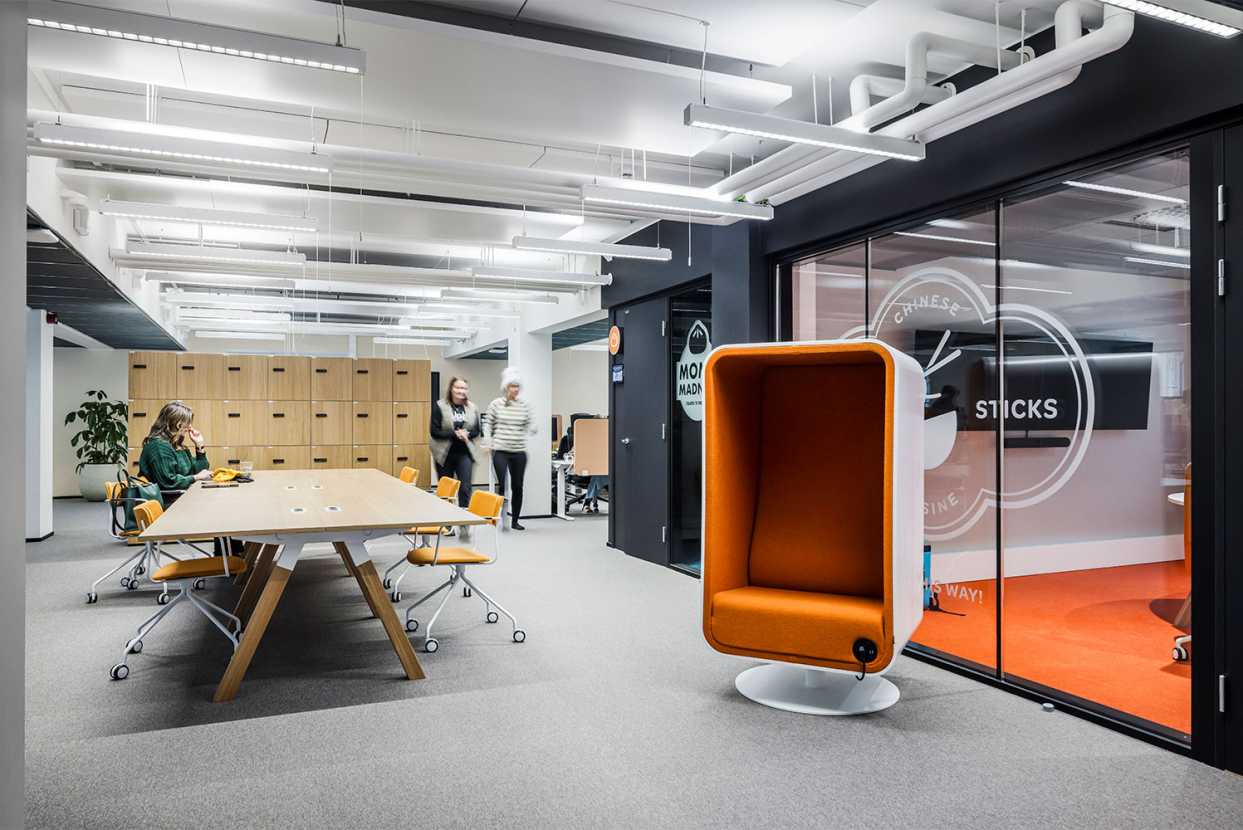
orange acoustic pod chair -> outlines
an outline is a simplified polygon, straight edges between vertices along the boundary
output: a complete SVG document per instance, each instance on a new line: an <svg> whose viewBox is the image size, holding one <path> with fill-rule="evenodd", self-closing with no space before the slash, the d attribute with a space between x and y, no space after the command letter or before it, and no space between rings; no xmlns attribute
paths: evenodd
<svg viewBox="0 0 1243 830"><path fill-rule="evenodd" d="M922 616L923 472L924 379L917 361L878 341L857 340L785 344L725 346L712 351L705 368L703 543L703 631L708 644L723 653L768 661L739 675L735 685L745 697L776 708L815 714L854 714L885 709L898 701L898 688L884 678Z"/></svg>

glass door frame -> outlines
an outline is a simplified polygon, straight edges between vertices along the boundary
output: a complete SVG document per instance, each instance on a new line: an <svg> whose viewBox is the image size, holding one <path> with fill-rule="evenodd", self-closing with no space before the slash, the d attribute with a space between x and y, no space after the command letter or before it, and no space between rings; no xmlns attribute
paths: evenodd
<svg viewBox="0 0 1243 830"><path fill-rule="evenodd" d="M809 245L769 257L775 303L774 340L789 341L793 330L792 277L794 263L853 245L866 244L870 255L872 241L908 226L975 209L994 208L997 221L997 286L1002 286L1001 235L1006 202L1072 177L1082 176L1160 152L1183 147L1190 148L1192 217L1190 374L1192 391L1191 444L1193 501L1192 618L1196 656L1192 661L1191 693L1192 727L1190 744L1153 731L1120 713L1096 703L1006 678L1000 655L1002 614L998 614L998 660L996 669L983 671L928 652L915 643L906 648L907 655L1040 702L1054 701L1063 711L1213 765L1243 772L1243 722L1227 723L1219 709L1220 677L1226 674L1227 572L1223 554L1229 541L1236 550L1243 546L1243 522L1239 523L1238 539L1225 539L1227 492L1227 415L1243 423L1243 383L1237 384L1231 411L1227 412L1226 356L1226 306L1217 295L1216 262L1226 254L1224 226L1217 222L1217 189L1225 174L1226 132L1218 129L1135 146L1118 153L1077 162L1041 176L1013 182L990 192L921 209L859 232ZM1241 126L1236 157L1239 229L1233 250L1237 251L1239 282L1235 330L1243 333L1243 130ZM1243 569L1236 565L1233 621L1243 635ZM1238 636L1233 644L1238 688L1243 686L1243 636ZM998 521L998 603L1004 602L1000 577L1004 556L1001 517ZM1243 466L1233 472L1233 492L1243 492ZM1243 710L1243 695L1236 688L1232 696ZM1239 351L1243 355L1243 334L1236 334ZM998 459L997 474L1001 475L1003 461Z"/></svg>

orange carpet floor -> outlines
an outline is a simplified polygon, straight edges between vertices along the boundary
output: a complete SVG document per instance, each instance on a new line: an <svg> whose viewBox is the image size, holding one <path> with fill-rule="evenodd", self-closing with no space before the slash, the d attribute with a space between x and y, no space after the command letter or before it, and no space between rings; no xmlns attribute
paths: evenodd
<svg viewBox="0 0 1243 830"><path fill-rule="evenodd" d="M1170 657L1174 637L1181 631L1172 624L1190 588L1189 574L1181 561L1007 578L1005 584L1003 631L1003 668L1008 677L1029 680L1127 713L1183 733L1190 732L1190 663L1177 663ZM996 662L996 623L995 580L940 585L941 608L964 615L927 612L912 641L992 668Z"/></svg>

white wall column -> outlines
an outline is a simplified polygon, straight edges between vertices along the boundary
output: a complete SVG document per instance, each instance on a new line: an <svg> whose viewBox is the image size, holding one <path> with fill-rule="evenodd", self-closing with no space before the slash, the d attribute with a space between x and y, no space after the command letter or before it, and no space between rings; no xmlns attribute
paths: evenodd
<svg viewBox="0 0 1243 830"><path fill-rule="evenodd" d="M40 541L53 533L53 516L52 507L54 474L53 457L53 392L54 388L53 367L53 326L47 322L46 312L39 309L27 309L25 376L26 441L26 473L25 536L27 541Z"/></svg>
<svg viewBox="0 0 1243 830"><path fill-rule="evenodd" d="M527 441L528 464L525 477L523 515L547 515L552 512L551 487L551 449L552 347L550 334L533 334L520 330L524 327L520 323L508 339L509 365L520 372L523 384L522 395L532 409L536 432Z"/></svg>
<svg viewBox="0 0 1243 830"><path fill-rule="evenodd" d="M26 570L24 545L25 451L25 394L26 262L26 136L27 30L25 2L0 2L0 334L6 359L0 362L0 470L0 534L0 570L6 575L0 582L0 660L5 668L0 674L0 828L19 828L24 825L25 599Z"/></svg>

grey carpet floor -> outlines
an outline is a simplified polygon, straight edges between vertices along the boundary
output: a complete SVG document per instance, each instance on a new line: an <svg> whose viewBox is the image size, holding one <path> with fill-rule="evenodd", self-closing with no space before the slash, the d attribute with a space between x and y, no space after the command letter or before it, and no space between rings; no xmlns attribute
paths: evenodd
<svg viewBox="0 0 1243 830"><path fill-rule="evenodd" d="M506 624L484 625L478 600L452 599L438 627L441 651L420 656L429 679L406 683L384 634L331 550L312 550L298 566L236 701L218 706L209 700L230 653L226 642L203 618L184 605L145 640L128 680L113 683L107 674L130 630L156 608L153 589L125 593L110 579L95 606L82 603L86 586L124 552L104 535L106 517L102 506L59 500L54 538L27 546L27 826L34 828L107 827L933 827L1243 827L1243 779L905 658L892 673L904 699L885 713L849 719L807 717L765 709L736 695L732 677L752 663L716 654L703 643L698 627L699 582L605 547L605 519L532 520L526 533L507 533L501 562L478 572L478 583L519 616L529 640L513 644ZM402 583L406 598L434 584L431 573L417 572ZM391 541L370 546L378 561L393 561L401 549ZM232 604L232 588L208 591L221 604Z"/></svg>

